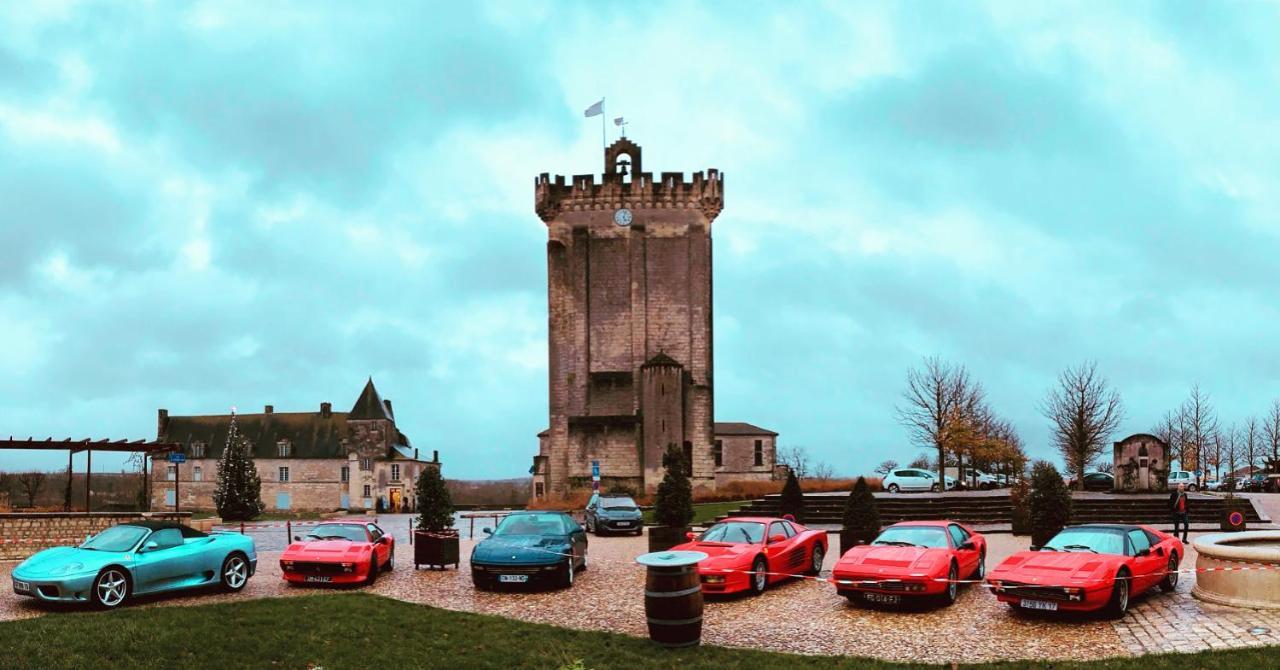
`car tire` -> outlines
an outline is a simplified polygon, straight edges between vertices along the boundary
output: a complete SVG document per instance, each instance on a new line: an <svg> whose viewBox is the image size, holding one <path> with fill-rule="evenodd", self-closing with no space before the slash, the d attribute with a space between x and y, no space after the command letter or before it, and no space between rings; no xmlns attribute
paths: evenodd
<svg viewBox="0 0 1280 670"><path fill-rule="evenodd" d="M948 572L946 589L943 592L941 597L943 605L949 606L955 602L958 597L958 588L959 578L958 565L952 560Z"/></svg>
<svg viewBox="0 0 1280 670"><path fill-rule="evenodd" d="M389 554L388 559L383 568L385 571L390 572L394 570L395 563L394 548Z"/></svg>
<svg viewBox="0 0 1280 670"><path fill-rule="evenodd" d="M896 494L900 492L900 488L898 484L894 483L887 486L887 492Z"/></svg>
<svg viewBox="0 0 1280 670"><path fill-rule="evenodd" d="M122 605L127 599L131 590L131 585L128 575L124 569L114 566L109 566L101 571L94 581L91 596L94 605L101 609L115 609Z"/></svg>
<svg viewBox="0 0 1280 670"><path fill-rule="evenodd" d="M239 592L246 586L249 576L249 565L245 556L239 552L233 552L224 559L220 571L220 584L223 590L230 592Z"/></svg>
<svg viewBox="0 0 1280 670"><path fill-rule="evenodd" d="M978 564L970 578L974 580L982 580L985 576L985 562L986 554L985 556L985 550L980 554Z"/></svg>
<svg viewBox="0 0 1280 670"><path fill-rule="evenodd" d="M935 484L931 485L930 490L932 492L938 492L939 490L939 485L935 483Z"/></svg>
<svg viewBox="0 0 1280 670"><path fill-rule="evenodd" d="M588 570L588 559L587 554L584 547L584 551L581 564L578 569L580 572Z"/></svg>
<svg viewBox="0 0 1280 670"><path fill-rule="evenodd" d="M825 553L821 544L815 542L810 558L810 564L809 568L805 574L817 576L821 574L822 567Z"/></svg>
<svg viewBox="0 0 1280 670"><path fill-rule="evenodd" d="M366 585L372 585L376 580L379 572L378 568L379 566L375 553L375 555L371 557L369 569L365 582Z"/></svg>
<svg viewBox="0 0 1280 670"><path fill-rule="evenodd" d="M1122 618L1126 613L1130 604L1131 588L1129 571L1122 567L1115 577L1111 596L1104 610L1104 614L1109 618L1116 619Z"/></svg>
<svg viewBox="0 0 1280 670"><path fill-rule="evenodd" d="M749 579L749 590L752 595L761 595L768 587L768 567L766 559L762 556L758 556L752 564L752 570Z"/></svg>
<svg viewBox="0 0 1280 670"><path fill-rule="evenodd" d="M635 531L635 536L639 537L639 536L643 535L643 527L639 528Z"/></svg>
<svg viewBox="0 0 1280 670"><path fill-rule="evenodd" d="M1167 567L1167 572L1164 578L1160 583L1160 587L1163 592L1168 593L1176 591L1179 579L1178 566L1178 557L1176 553L1171 552L1169 561Z"/></svg>
<svg viewBox="0 0 1280 670"><path fill-rule="evenodd" d="M845 596L851 606L856 606L860 605L863 601L862 597L857 593L847 593Z"/></svg>

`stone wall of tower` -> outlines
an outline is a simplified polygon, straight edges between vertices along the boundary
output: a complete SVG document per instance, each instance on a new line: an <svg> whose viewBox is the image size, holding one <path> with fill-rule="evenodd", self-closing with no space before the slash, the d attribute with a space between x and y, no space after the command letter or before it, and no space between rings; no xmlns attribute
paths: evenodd
<svg viewBox="0 0 1280 670"><path fill-rule="evenodd" d="M670 445L682 446L689 438L685 418L686 385L683 367L676 365L649 365L641 369L642 438L643 446L644 482L646 487L658 485L663 476L662 457Z"/></svg>
<svg viewBox="0 0 1280 670"><path fill-rule="evenodd" d="M571 185L562 177L539 176L535 190L535 209L548 227L549 428L540 442L538 468L548 494L562 494L590 472L590 460L600 460L604 477L628 480L637 487L657 485L653 473L661 473L661 440L692 444L694 485L715 486L711 451L713 413L710 226L721 207L722 176L714 170L687 180L682 173L662 173L660 180L640 170L640 148L623 139L606 151L606 173L598 185L594 176L574 176ZM673 409L663 402L661 410L650 408L644 394L641 365L660 352L682 365L681 402ZM627 179L612 169L608 159L621 153L629 155L636 172ZM614 224L614 213L625 206L635 217L630 227ZM668 426L679 424L680 435L650 433L665 419ZM666 415L651 423L651 411Z"/></svg>

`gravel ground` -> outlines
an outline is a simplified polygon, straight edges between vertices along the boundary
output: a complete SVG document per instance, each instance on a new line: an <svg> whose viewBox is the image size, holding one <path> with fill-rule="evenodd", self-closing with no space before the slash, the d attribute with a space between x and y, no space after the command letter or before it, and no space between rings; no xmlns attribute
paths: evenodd
<svg viewBox="0 0 1280 670"><path fill-rule="evenodd" d="M1039 616L1013 612L980 587L964 587L957 603L950 607L872 608L851 606L826 583L807 580L776 585L759 598L724 598L709 600L705 608L703 641L709 644L799 653L868 655L891 660L929 662L1017 659L1091 659L1132 654L1111 622L1092 617ZM590 538L589 569L580 574L573 589L535 592L480 592L473 589L466 559L474 542L464 539L462 570L414 570L410 564L412 549L407 543L397 542L397 568L366 590L397 599L456 610L478 612L569 627L647 636L643 606L644 571L632 559L647 550L645 537ZM243 594L201 593L144 599L137 606L187 605L249 597L298 596L319 593L326 589L287 586L280 577L276 551L259 554L259 570ZM1190 599L1191 580L1188 575L1175 594L1152 593L1135 601L1134 613L1158 611ZM7 594L0 598L0 620L37 616L55 609ZM1025 547L1028 540L1007 535L989 535L988 566ZM0 584L7 585L14 562L0 564ZM827 555L827 570L834 564L835 551ZM1193 551L1182 566L1195 566Z"/></svg>

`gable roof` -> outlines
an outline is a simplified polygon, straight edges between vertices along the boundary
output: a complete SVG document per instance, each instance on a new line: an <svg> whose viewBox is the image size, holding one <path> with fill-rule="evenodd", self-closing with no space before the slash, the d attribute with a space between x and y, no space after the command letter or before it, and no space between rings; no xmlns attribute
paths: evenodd
<svg viewBox="0 0 1280 670"><path fill-rule="evenodd" d="M660 351L645 362L642 366L642 368L656 367L659 366L682 367L682 365L663 352Z"/></svg>
<svg viewBox="0 0 1280 670"><path fill-rule="evenodd" d="M347 458L347 450L342 443L349 435L347 414L334 412L326 416L320 412L245 414L236 415L239 431L250 443L255 458L278 458L277 442L287 439L291 445L293 458ZM181 444L184 453L191 454L191 443L200 442L206 444L205 458L219 458L226 444L231 419L229 415L171 416L168 421L166 439Z"/></svg>
<svg viewBox="0 0 1280 670"><path fill-rule="evenodd" d="M348 418L352 420L366 420L375 419L394 420L389 414L385 405L375 387L371 376L352 409L348 414Z"/></svg>
<svg viewBox="0 0 1280 670"><path fill-rule="evenodd" d="M749 435L778 436L777 432L762 428L746 422L714 422L713 435Z"/></svg>

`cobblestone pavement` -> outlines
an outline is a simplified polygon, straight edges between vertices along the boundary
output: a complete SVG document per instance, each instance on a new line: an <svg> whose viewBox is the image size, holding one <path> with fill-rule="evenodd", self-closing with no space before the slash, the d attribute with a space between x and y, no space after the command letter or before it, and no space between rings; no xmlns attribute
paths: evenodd
<svg viewBox="0 0 1280 670"><path fill-rule="evenodd" d="M1164 651L1186 651L1280 643L1280 612L1229 608L1201 603L1190 596L1193 579L1186 574L1175 594L1154 592L1135 600L1131 613L1118 623L1089 616L1040 615L1013 611L980 587L966 587L952 607L871 608L850 606L828 583L798 580L775 586L759 598L710 599L706 604L703 641L708 644L813 654L853 654L903 661L934 662L1012 659L1092 659ZM398 541L396 569L365 590L397 599L456 610L486 613L527 621L640 636L647 635L643 607L644 572L632 559L647 550L644 537L590 538L589 569L580 574L573 589L535 592L478 592L472 588L466 559L473 542L464 540L462 570L414 570L411 565L412 547ZM142 599L134 605L146 607L199 604L252 597L309 596L329 589L290 587L280 579L277 552L260 552L258 572L241 595L205 592ZM0 620L30 617L66 609L45 607L6 592L0 596ZM1026 538L990 534L989 566L1027 545ZM7 586L14 563L0 563L0 584ZM1182 567L1194 567L1194 551ZM836 557L828 555L827 569Z"/></svg>

